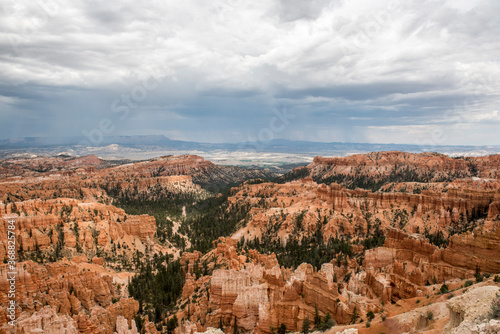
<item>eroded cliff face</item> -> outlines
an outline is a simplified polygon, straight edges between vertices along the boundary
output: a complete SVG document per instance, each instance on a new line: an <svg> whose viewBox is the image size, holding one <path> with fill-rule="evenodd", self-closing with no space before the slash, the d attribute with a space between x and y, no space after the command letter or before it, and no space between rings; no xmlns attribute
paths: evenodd
<svg viewBox="0 0 500 334"><path fill-rule="evenodd" d="M58 247L67 257L82 253L92 258L98 252L107 257L120 256L131 257L136 250L143 252L155 249L154 238L156 231L156 223L154 217L143 215L126 215L124 211L113 206L92 202L84 202L72 199L63 198L50 200L33 200L4 204L0 203L0 214L3 218L0 222L0 260L5 259L7 247L7 230L9 218L15 221L15 230L17 237L16 247L18 252L39 252L46 257L52 256ZM169 247L164 247L163 252L167 251Z"/></svg>
<svg viewBox="0 0 500 334"><path fill-rule="evenodd" d="M353 261L347 267L337 267L334 262L325 264L317 271L309 264L304 263L294 270L280 267L274 254L265 255L253 250L246 251L238 247L235 239L221 237L214 250L204 256L200 253L183 253L182 261L187 279L179 305L184 305L176 316L187 325L179 327L178 334L190 333L212 327L222 326L225 332L234 331L235 327L246 332L257 333L270 333L284 323L290 331L301 331L304 318L314 319L316 308L321 316L329 313L339 326L338 333L349 326L363 333L395 332L402 333L416 327L423 331L427 330L441 332L446 328L455 328L461 321L454 320L446 304L447 299L466 292L464 281L474 279L477 263L488 262L488 258L500 256L498 237L499 233L475 230L474 235L468 234L453 237L448 248L442 249L431 244L420 234L409 235L395 228L389 228L384 246L366 251L362 266ZM356 314L365 319L370 310L375 314L371 329L352 319ZM203 261L208 261L208 275L195 276L196 266ZM500 272L494 264L481 268L481 272ZM452 294L442 294L439 289L443 283L448 284ZM476 300L490 303L492 297L490 293ZM479 285L488 287L495 284L492 277ZM475 263L469 262L469 258L476 259ZM433 318L428 317L430 311Z"/></svg>
<svg viewBox="0 0 500 334"><path fill-rule="evenodd" d="M200 157L187 155L178 157L163 157L142 162L118 165L101 160L94 156L70 159L64 157L48 158L12 159L1 162L0 179L0 259L6 261L8 220L15 220L16 248L20 269L18 280L19 284L18 332L29 332L39 330L57 333L71 333L75 331L82 333L136 333L132 318L138 311L138 302L127 297L127 281L133 273L122 270L134 270L133 262L138 258L169 253L178 256L179 250L167 241L161 243L156 239L157 229L155 218L148 215L129 215L113 205L113 198L125 198L155 200L171 196L181 196L195 200L207 198L210 194L195 183L224 182L233 182L254 176L268 176L268 172L247 170L240 168L216 166ZM3 269L1 324L5 326L6 273ZM146 321L143 326L147 333L156 333L155 325ZM23 261L27 257L39 262Z"/></svg>
<svg viewBox="0 0 500 334"><path fill-rule="evenodd" d="M31 330L40 329L47 333L114 333L116 328L116 321L119 316L124 317L130 325L139 308L139 302L127 297L121 287L127 284L127 277L104 269L94 264L78 264L64 260L55 263L39 264L32 261L21 262L17 264L16 307L16 332L21 333L31 333ZM8 299L9 284L7 280L9 271L13 271L6 265L0 265L0 302L5 306ZM9 328L6 310L2 308L0 312L0 332L8 332Z"/></svg>
<svg viewBox="0 0 500 334"><path fill-rule="evenodd" d="M338 324L349 324L356 314L363 315L370 311L388 316L383 310L404 301L425 299L434 296L444 282L455 288L474 277L477 267L481 272L496 273L500 271L495 259L500 255L497 227L499 219L500 182L495 179L478 178L454 179L458 176L469 176L468 172L489 178L497 167L497 157L475 161L473 166L469 160L453 159L438 155L402 155L398 153L387 153L376 158L366 157L358 159L375 159L374 164L365 166L377 175L390 175L389 165L399 163L412 164L435 182L403 182L387 184L378 192L360 189L351 190L335 183L328 185L315 183L311 177L282 184L270 183L247 183L233 189L229 200L233 205L244 203L252 207L246 224L231 237L246 243L256 239L276 241L284 245L292 238L300 240L319 233L324 241L341 236L349 236L354 243L371 235L375 228L383 231L386 237L384 246L368 250L359 245L353 245L354 253L364 255L364 261L360 263L348 258L341 267L335 258L316 271L309 264L303 264L294 270L275 266L267 267L251 261L252 255L238 248L233 240L231 246L225 241L219 243L217 257L227 259L227 268L215 270L210 279L190 277L183 297L187 302L195 289L204 289L209 292L201 304L210 309L209 313L197 313L195 305L186 313L180 313L180 317L203 327L217 327L221 322L230 331L236 326L248 332L266 333L284 323L289 330L301 330L302 322L305 318L313 319L316 305L321 315L329 313ZM346 173L357 173L349 161L333 159L327 163L319 158L306 168L345 168ZM440 248L430 243L424 236L424 232L430 233L442 232L445 238L452 235L446 248ZM438 328L442 328L449 314L444 304L435 308L440 320ZM424 329L435 325L415 314L416 324ZM395 326L403 331L403 324L394 319ZM181 332L189 332L191 327L184 327ZM374 332L386 327L382 323ZM409 310L416 309L419 305L413 304ZM448 179L453 182L437 182Z"/></svg>
<svg viewBox="0 0 500 334"><path fill-rule="evenodd" d="M188 194L199 197L207 197L208 193L192 182L192 174L180 174L185 171L195 173L200 167L196 160L183 157L173 157L166 159L158 159L132 164L126 164L98 169L91 167L72 169L52 169L41 172L33 172L20 178L19 176L11 177L4 175L0 184L0 193L4 202L12 202L29 200L35 198L44 200L58 198L70 198L95 202L112 203L112 197L126 196L130 198L141 196L154 200L160 196L170 193L179 194L179 193ZM203 160L203 164L207 165L208 161Z"/></svg>
<svg viewBox="0 0 500 334"><path fill-rule="evenodd" d="M398 179L406 181L435 182L452 181L456 179L471 177L490 178L497 179L500 166L500 155L494 155L482 157L452 158L442 154L434 153L424 153L418 154L394 151L376 152L365 154L358 154L346 157L332 158L316 157L306 168L312 178L325 180L329 178L334 179L339 176L350 177L352 182L358 176L363 178L363 181L368 178L374 181L383 180L388 183Z"/></svg>
<svg viewBox="0 0 500 334"><path fill-rule="evenodd" d="M280 267L274 254L265 255L251 249L247 252L237 248L236 240L229 238L219 240L216 249L202 257L195 253L184 253L182 259L188 277L183 292L183 300L178 304L186 304L183 311L177 313L178 318L197 323L203 331L206 327L217 327L222 323L225 331L234 330L235 326L246 332L269 333L283 323L291 331L301 331L304 318L314 319L315 307L322 315L329 313L338 323L349 323L355 307L357 312L380 311L380 306L375 299L351 292L345 283L339 283L346 273L345 268L339 268L330 263L324 264L318 272L309 264L303 264L294 270ZM188 264L209 260L210 275L197 278L192 274L193 268ZM180 333L190 333L193 327L181 327Z"/></svg>
<svg viewBox="0 0 500 334"><path fill-rule="evenodd" d="M56 333L112 333L136 333L133 318L138 310L138 302L128 297L127 286L130 278L134 271L133 258L139 256L151 257L156 254L178 254L179 250L167 242L160 245L156 239L157 227L154 217L147 215L127 215L124 211L112 205L113 200L107 192L115 178L122 179L123 189L138 196L151 193L153 188L157 193L191 193L202 198L207 194L197 185L193 184L190 175L155 176L146 168L134 168L134 165L122 166L119 172L93 157L79 159L43 158L24 161L16 160L1 177L0 192L0 258L6 260L8 220L15 220L16 246L19 274L17 278L18 286L17 333L37 331ZM6 313L7 297L6 264L0 270L0 329L0 333L8 331ZM155 325L146 321L143 326L147 333L156 333ZM28 257L39 262L22 261ZM24 177L12 176L13 171Z"/></svg>
<svg viewBox="0 0 500 334"><path fill-rule="evenodd" d="M290 234L299 237L308 235L319 227L325 241L338 235L363 236L376 226L384 229L395 227L410 233L429 231L434 232L441 231L446 235L450 234L454 229L458 231L472 224L483 225L489 230L495 227L499 217L500 182L496 180L487 181L451 182L445 188L434 186L435 190L425 190L418 194L398 192L373 192L361 189L351 190L334 183L329 186L315 183L309 178L284 184L267 183L255 184L246 184L238 188L233 188L233 195L228 199L232 203L248 203L252 206L249 223L233 236L238 239L242 237L247 240L260 237L270 229L285 244ZM296 223L300 215L300 224Z"/></svg>
<svg viewBox="0 0 500 334"><path fill-rule="evenodd" d="M500 261L498 257L500 253L500 228L490 233L476 228L473 233L452 236L448 247L443 249L432 245L420 235L409 235L395 229L389 229L384 247L369 250L365 252L364 266L367 270L367 281L374 286L378 293L386 301L402 299L425 295L430 290L425 286L433 282L443 282L458 279L472 278L477 270L481 272L492 273L500 273Z"/></svg>

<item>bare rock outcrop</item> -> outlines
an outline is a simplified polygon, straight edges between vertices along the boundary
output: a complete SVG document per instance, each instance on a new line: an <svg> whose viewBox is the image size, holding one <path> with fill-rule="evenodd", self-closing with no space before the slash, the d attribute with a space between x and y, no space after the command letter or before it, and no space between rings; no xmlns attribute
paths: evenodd
<svg viewBox="0 0 500 334"><path fill-rule="evenodd" d="M491 328L498 327L498 322L489 323L483 319L487 319L491 310L491 305L500 290L500 288L493 286L481 286L472 289L465 294L451 299L447 304L450 314L450 320L446 328L453 334L466 333L486 333L479 330L480 327L484 328L488 327Z"/></svg>
<svg viewBox="0 0 500 334"><path fill-rule="evenodd" d="M69 323L80 332L86 332L95 333L98 327L100 333L114 333L116 320L121 315L130 322L139 309L139 303L132 298L122 298L118 293L113 277L92 271L83 271L73 262L63 261L41 265L31 261L18 263L16 294L18 306L17 315L19 323L28 328L50 322L60 323L63 329L71 330ZM8 291L7 274L10 270L7 265L1 265L0 270L0 299L2 305L6 305ZM0 326L6 325L6 319L0 319ZM117 299L116 303L112 303L113 298ZM25 322L20 321L27 318Z"/></svg>
<svg viewBox="0 0 500 334"><path fill-rule="evenodd" d="M137 250L144 252L145 245L151 245L156 233L156 222L154 217L146 215L126 215L124 210L112 206L99 203L86 202L70 199L56 199L52 200L32 200L16 203L16 210L18 214L11 213L11 203L7 204L0 203L0 241L0 261L4 259L7 253L7 231L10 220L14 220L15 232L18 237L16 245L17 251L28 252L49 251L62 241L62 245L75 251L85 252L94 250L98 246L111 251L113 244L126 244L130 254ZM123 248L119 251L124 253Z"/></svg>
<svg viewBox="0 0 500 334"><path fill-rule="evenodd" d="M67 315L58 314L54 308L50 306L46 306L41 309L28 316L24 315L17 320L15 328L17 333L22 334L42 333L61 334L77 334L78 332L77 325L73 319ZM0 328L0 332L8 333L8 325L4 325Z"/></svg>

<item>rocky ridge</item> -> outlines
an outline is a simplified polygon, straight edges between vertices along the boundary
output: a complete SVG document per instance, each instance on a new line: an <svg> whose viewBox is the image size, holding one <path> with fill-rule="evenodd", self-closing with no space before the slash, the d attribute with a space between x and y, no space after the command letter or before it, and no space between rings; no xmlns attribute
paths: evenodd
<svg viewBox="0 0 500 334"><path fill-rule="evenodd" d="M92 202L84 202L67 198L47 200L30 200L16 203L0 204L0 216L14 220L16 225L17 241L16 245L18 253L29 252L35 252L39 255L51 256L57 251L64 252L65 256L71 257L76 254L85 254L90 258L98 254L108 257L110 261L117 262L116 255L129 259L136 250L143 252L147 250L165 252L169 251L169 247L162 247L154 243L154 237L156 233L156 225L154 217L143 215L138 216L125 214L124 210L109 205ZM7 251L7 235L8 219L2 219L0 226L0 259L5 260Z"/></svg>
<svg viewBox="0 0 500 334"><path fill-rule="evenodd" d="M443 154L433 153L422 153L418 154L395 151L377 152L365 154L358 154L341 158L332 158L316 157L311 164L305 167L310 176L317 180L335 179L339 176L349 179L358 176L376 181L393 182L398 179L404 181L437 182L451 181L471 177L476 177L490 179L497 179L500 166L500 155L493 155L481 157L462 157L452 158Z"/></svg>
<svg viewBox="0 0 500 334"><path fill-rule="evenodd" d="M496 180L488 182L488 187L477 188L479 181L466 183L458 181L449 183L447 187L439 190L426 190L419 194L394 192L373 192L361 189L351 190L334 183L328 185L315 183L311 178L305 178L300 181L294 181L283 184L270 183L246 184L232 190L232 196L228 199L232 203L249 203L252 207L248 224L235 234L235 238L248 240L259 238L270 229L284 244L291 234L299 238L310 234L319 228L325 241L339 235L348 235L352 237L363 237L376 226L385 230L390 227L396 227L410 233L422 233L426 230L430 233L441 231L446 235L464 229L472 229L472 225L476 226L483 225L489 230L495 227L499 219L500 194L498 190L500 182ZM296 223L300 215L300 224Z"/></svg>

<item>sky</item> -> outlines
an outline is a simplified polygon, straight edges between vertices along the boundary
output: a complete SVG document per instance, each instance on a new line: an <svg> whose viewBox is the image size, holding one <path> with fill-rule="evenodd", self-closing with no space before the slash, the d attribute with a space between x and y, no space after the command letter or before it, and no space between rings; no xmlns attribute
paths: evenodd
<svg viewBox="0 0 500 334"><path fill-rule="evenodd" d="M0 138L76 136L96 144L103 135L164 135L173 139L206 142L233 142L280 139L332 142L398 143L435 145L500 145L500 2L496 0L452 0L448 1L410 0L260 0L248 1L236 0L206 1L183 0L155 1L6 0L0 3Z"/></svg>

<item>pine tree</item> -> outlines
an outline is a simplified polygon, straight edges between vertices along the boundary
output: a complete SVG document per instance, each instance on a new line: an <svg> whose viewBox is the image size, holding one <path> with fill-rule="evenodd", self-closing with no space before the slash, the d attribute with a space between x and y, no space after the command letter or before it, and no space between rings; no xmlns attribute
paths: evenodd
<svg viewBox="0 0 500 334"><path fill-rule="evenodd" d="M359 315L356 307L355 306L352 314L351 317L351 324L355 324L357 320L359 317Z"/></svg>
<svg viewBox="0 0 500 334"><path fill-rule="evenodd" d="M235 315L234 320L234 328L233 332L234 334L238 334L239 332L239 331L237 323L237 319Z"/></svg>
<svg viewBox="0 0 500 334"><path fill-rule="evenodd" d="M318 327L320 325L321 321L321 319L317 305L315 305L315 310L314 321L315 327Z"/></svg>
<svg viewBox="0 0 500 334"><path fill-rule="evenodd" d="M175 314L172 318L167 321L167 332L168 334L172 334L177 326L178 326L178 320Z"/></svg>
<svg viewBox="0 0 500 334"><path fill-rule="evenodd" d="M304 334L308 334L310 330L310 326L311 324L308 316L307 318L303 320L302 327L302 333Z"/></svg>
<svg viewBox="0 0 500 334"><path fill-rule="evenodd" d="M287 327L283 322L278 329L277 334L286 334L287 328Z"/></svg>

